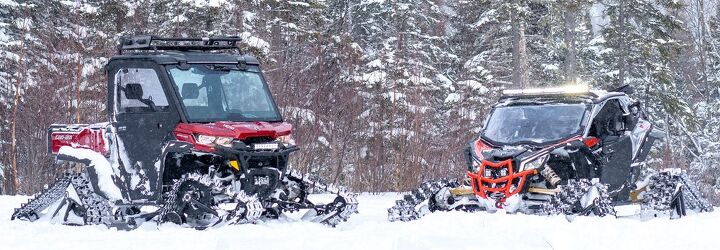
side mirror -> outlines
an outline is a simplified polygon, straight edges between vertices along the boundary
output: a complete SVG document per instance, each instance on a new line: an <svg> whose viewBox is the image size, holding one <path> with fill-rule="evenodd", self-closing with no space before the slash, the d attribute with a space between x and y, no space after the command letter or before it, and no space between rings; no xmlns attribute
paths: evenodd
<svg viewBox="0 0 720 250"><path fill-rule="evenodd" d="M143 96L143 92L142 85L138 83L127 83L124 88L125 98L127 99L134 100L138 100L142 99Z"/></svg>
<svg viewBox="0 0 720 250"><path fill-rule="evenodd" d="M199 91L200 87L195 83L184 83L182 87L181 94L182 98L185 99L197 99L199 96Z"/></svg>

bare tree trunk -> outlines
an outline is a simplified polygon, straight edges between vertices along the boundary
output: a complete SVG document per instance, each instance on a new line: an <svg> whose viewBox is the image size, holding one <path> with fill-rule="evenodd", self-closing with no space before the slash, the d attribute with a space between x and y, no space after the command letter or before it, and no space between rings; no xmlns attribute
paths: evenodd
<svg viewBox="0 0 720 250"><path fill-rule="evenodd" d="M528 66L528 61L526 49L526 40L524 32L524 27L521 18L516 15L518 14L511 14L512 33L513 43L513 72L512 79L513 85L518 86L521 88L525 88L528 82L529 69Z"/></svg>
<svg viewBox="0 0 720 250"><path fill-rule="evenodd" d="M710 87L708 84L708 79L707 68L706 55L707 51L706 44L706 24L704 14L704 0L697 0L698 23L700 30L699 28L698 50L700 62L700 68L702 75L702 82L703 86L706 90L706 96L708 103L711 99L711 94Z"/></svg>
<svg viewBox="0 0 720 250"><path fill-rule="evenodd" d="M17 168L17 115L18 107L20 103L20 89L21 85L24 80L23 75L25 72L23 61L24 61L25 51L25 30L24 28L20 35L21 38L20 43L20 49L19 58L18 62L20 66L16 80L14 101L11 124L11 155L12 159L11 166L11 172L13 183L12 194L17 194L19 190L19 184Z"/></svg>
<svg viewBox="0 0 720 250"><path fill-rule="evenodd" d="M566 56L565 61L566 80L573 84L576 83L577 77L577 53L575 37L575 30L577 26L576 15L577 17L578 6L570 1L566 1L564 13L564 42L567 47L568 51Z"/></svg>
<svg viewBox="0 0 720 250"><path fill-rule="evenodd" d="M75 117L76 119L75 123L79 124L81 122L80 97L82 74L82 59L81 57L78 61L76 69L76 87L75 91L76 97Z"/></svg>
<svg viewBox="0 0 720 250"><path fill-rule="evenodd" d="M625 63L626 57L626 27L625 22L626 24L625 14L624 1L621 0L619 8L619 17L618 21L620 26L620 32L619 36L620 42L620 51L618 57L620 61L618 65L619 69L619 75L618 73L620 87L626 84L624 80L626 71L626 61Z"/></svg>
<svg viewBox="0 0 720 250"><path fill-rule="evenodd" d="M345 152L347 149L347 143L342 143L342 146L340 150L337 154L338 160L337 166L333 177L331 183L336 184L338 184L338 181L344 169L344 164L345 164L344 160L345 156Z"/></svg>

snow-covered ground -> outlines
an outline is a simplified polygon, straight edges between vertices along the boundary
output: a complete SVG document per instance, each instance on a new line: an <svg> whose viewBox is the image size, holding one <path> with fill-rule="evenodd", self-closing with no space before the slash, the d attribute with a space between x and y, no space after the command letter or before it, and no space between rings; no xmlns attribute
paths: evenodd
<svg viewBox="0 0 720 250"><path fill-rule="evenodd" d="M98 226L72 227L39 222L9 221L13 210L27 197L0 196L0 249L194 249L438 249L718 249L717 236L720 231L720 212L689 216L678 220L659 218L643 221L626 218L577 217L572 223L561 216L548 217L523 215L451 212L434 213L412 222L388 222L386 209L394 204L397 194L360 195L359 214L354 215L347 223L332 228L308 222L291 220L266 222L254 225L238 225L201 231L170 225L156 227L154 223L147 223L137 230L126 232Z"/></svg>

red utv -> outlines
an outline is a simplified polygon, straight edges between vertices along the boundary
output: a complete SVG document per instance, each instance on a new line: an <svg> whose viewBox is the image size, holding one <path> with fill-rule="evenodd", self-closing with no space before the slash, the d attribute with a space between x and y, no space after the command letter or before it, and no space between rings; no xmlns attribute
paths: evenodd
<svg viewBox="0 0 720 250"><path fill-rule="evenodd" d="M66 224L84 225L99 224L124 228L134 228L140 223L153 219L199 228L228 224L253 222L263 218L277 218L285 212L307 209L306 219L334 226L358 210L354 194L313 181L291 170L288 164L289 155L298 149L291 137L292 125L284 121L271 95L257 58L234 52L240 39L235 37L193 38L165 38L150 36L122 37L116 55L111 58L105 67L108 78L108 122L89 125L53 125L48 132L49 150L63 166L74 171L64 175L42 192L16 210L12 217L32 221L43 217ZM308 200L308 195L313 189L333 192L338 196L329 204L316 204Z"/></svg>

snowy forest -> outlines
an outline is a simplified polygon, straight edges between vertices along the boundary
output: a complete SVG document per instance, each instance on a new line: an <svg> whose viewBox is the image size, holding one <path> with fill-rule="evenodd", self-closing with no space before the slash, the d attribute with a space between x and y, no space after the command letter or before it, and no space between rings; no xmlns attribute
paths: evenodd
<svg viewBox="0 0 720 250"><path fill-rule="evenodd" d="M504 89L555 86L581 82L602 90L630 83L637 90L633 97L643 102L651 121L669 134L649 163L650 168L677 167L686 170L705 194L720 205L720 31L720 0L313 0L305 1L249 0L0 0L0 189L7 194L32 194L59 174L47 149L47 129L51 123L92 123L106 121L106 78L103 66L115 52L119 36L149 34L172 37L237 36L243 38L242 50L258 56L275 98L286 120L294 124L293 136L303 150L293 154L292 164L303 172L319 175L328 182L343 185L356 192L407 191L425 180L462 177L467 169L461 151L476 135L490 106Z"/></svg>

